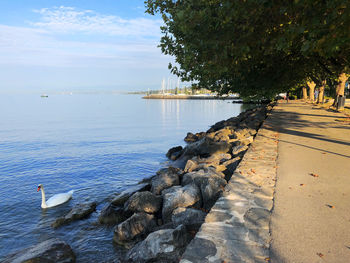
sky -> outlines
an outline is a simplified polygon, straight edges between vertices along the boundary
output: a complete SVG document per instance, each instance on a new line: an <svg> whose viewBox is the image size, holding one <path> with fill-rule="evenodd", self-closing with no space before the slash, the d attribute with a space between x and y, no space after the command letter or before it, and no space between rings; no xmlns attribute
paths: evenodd
<svg viewBox="0 0 350 263"><path fill-rule="evenodd" d="M176 80L176 77L171 75L167 67L169 62L173 62L173 58L162 54L158 45L161 37L160 30L162 23L160 17L145 14L144 0L65 0L61 1L51 0L0 0L0 92L26 91L48 91L97 90L108 90L131 91L153 89L159 89L163 78Z"/></svg>

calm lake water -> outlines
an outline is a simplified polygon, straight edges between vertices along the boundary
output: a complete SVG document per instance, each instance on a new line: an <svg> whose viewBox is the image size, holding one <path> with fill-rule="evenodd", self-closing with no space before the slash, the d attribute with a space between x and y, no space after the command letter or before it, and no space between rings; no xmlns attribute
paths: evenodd
<svg viewBox="0 0 350 263"><path fill-rule="evenodd" d="M38 95L1 95L0 102L0 259L10 253L53 237L57 237L69 243L76 253L78 262L112 262L121 252L112 242L113 228L96 224L99 211L113 194L121 191L141 180L154 174L167 160L165 154L170 147L185 144L183 139L188 131L195 132L205 131L215 122L237 115L243 110L241 104L233 104L228 101L206 100L144 100L137 95L97 94L75 94L71 95L51 95L47 98L42 98ZM56 218L65 214L76 204L88 201L98 201L97 211L88 218L54 230L50 225ZM41 210L41 194L36 191L39 182L45 186L47 198L54 194L74 190L73 200L63 205L45 210Z"/></svg>

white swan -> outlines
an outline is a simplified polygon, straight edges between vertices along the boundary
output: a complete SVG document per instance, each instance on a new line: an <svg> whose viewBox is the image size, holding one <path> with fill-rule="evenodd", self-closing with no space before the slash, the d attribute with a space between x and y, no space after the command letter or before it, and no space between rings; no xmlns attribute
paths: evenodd
<svg viewBox="0 0 350 263"><path fill-rule="evenodd" d="M66 193L63 193L57 194L53 196L46 201L44 188L42 184L39 184L38 187L37 191L40 191L41 189L42 199L41 208L48 208L52 207L57 206L64 203L68 201L72 198L73 190L70 191Z"/></svg>

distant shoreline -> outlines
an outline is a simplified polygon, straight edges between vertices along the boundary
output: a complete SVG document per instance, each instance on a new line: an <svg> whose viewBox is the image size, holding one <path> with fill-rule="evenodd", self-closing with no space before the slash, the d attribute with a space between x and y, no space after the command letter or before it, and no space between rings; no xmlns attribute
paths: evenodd
<svg viewBox="0 0 350 263"><path fill-rule="evenodd" d="M238 97L232 97L228 96L222 97L223 96L201 95L177 95L171 94L173 95L161 94L150 94L152 95L147 95L141 98L146 99L179 99L198 100L239 100L239 103L243 103L243 101Z"/></svg>

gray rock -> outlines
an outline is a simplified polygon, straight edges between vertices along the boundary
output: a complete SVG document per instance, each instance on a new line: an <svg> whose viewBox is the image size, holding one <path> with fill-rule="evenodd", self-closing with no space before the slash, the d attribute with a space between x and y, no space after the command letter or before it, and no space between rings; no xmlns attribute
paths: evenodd
<svg viewBox="0 0 350 263"><path fill-rule="evenodd" d="M40 243L36 245L20 251L13 254L9 256L2 262L6 263L10 263L35 262L51 262L64 263L75 262L75 255L70 246L66 243L56 238L53 238Z"/></svg>
<svg viewBox="0 0 350 263"><path fill-rule="evenodd" d="M250 136L249 129L245 128L241 129L237 130L236 129L235 134L238 139L243 139L247 137L245 136Z"/></svg>
<svg viewBox="0 0 350 263"><path fill-rule="evenodd" d="M232 128L230 127L226 127L222 129L221 129L216 132L215 133L214 138L213 136L214 141L229 141L230 139L230 137L233 133L234 132Z"/></svg>
<svg viewBox="0 0 350 263"><path fill-rule="evenodd" d="M227 153L217 153L219 154L214 154L209 157L205 158L198 158L197 163L202 164L200 163L215 164L219 164L228 160L231 159L231 155Z"/></svg>
<svg viewBox="0 0 350 263"><path fill-rule="evenodd" d="M227 153L230 150L231 146L228 142L225 141L221 142L215 142L214 140L207 137L205 137L200 140L196 142L190 144L185 147L182 154L181 158L185 158L190 159L195 156L209 156L215 154L223 153Z"/></svg>
<svg viewBox="0 0 350 263"><path fill-rule="evenodd" d="M174 263L179 261L184 250L190 239L189 235L186 230L184 226L180 225L175 229L166 229L157 231L150 234L148 236L145 240L139 243L127 253L126 258L127 262L138 262L142 263L149 262L164 262Z"/></svg>
<svg viewBox="0 0 350 263"><path fill-rule="evenodd" d="M203 138L206 134L205 132L202 132L194 134L190 132L186 134L188 135L184 138L184 140L185 142L190 143L195 142Z"/></svg>
<svg viewBox="0 0 350 263"><path fill-rule="evenodd" d="M172 214L172 220L174 227L176 227L182 224L182 225L186 226L186 229L191 230L197 231L200 227L201 225L204 221L207 214L203 211L197 209L189 208L184 208L180 207L180 208L175 209Z"/></svg>
<svg viewBox="0 0 350 263"><path fill-rule="evenodd" d="M163 196L163 203L162 216L165 223L171 220L172 211L179 207L188 207L198 205L196 206L201 206L201 196L199 188L194 184L189 184L183 187L179 186L174 186L168 189L164 190L162 194Z"/></svg>
<svg viewBox="0 0 350 263"><path fill-rule="evenodd" d="M147 234L152 231L153 228L156 227L156 224L154 216L143 212L139 212L141 213L136 213L125 221L116 226L114 230L114 235L113 239L117 244L126 245L130 242L139 237Z"/></svg>
<svg viewBox="0 0 350 263"><path fill-rule="evenodd" d="M179 151L174 153L170 156L170 160L174 161L178 159L182 154L182 151Z"/></svg>
<svg viewBox="0 0 350 263"><path fill-rule="evenodd" d="M157 176L156 176L152 179L151 186L151 192L157 195L160 194L163 190L175 185L179 185L179 175L183 172L179 169L171 167L164 169L163 169L158 172Z"/></svg>
<svg viewBox="0 0 350 263"><path fill-rule="evenodd" d="M190 132L189 131L184 139L185 142L194 142L198 140L198 137L197 136Z"/></svg>
<svg viewBox="0 0 350 263"><path fill-rule="evenodd" d="M123 207L113 205L112 203L108 204L101 210L101 211L100 215L98 219L100 224L108 224L113 225L118 224L123 221L127 218L127 216L124 211Z"/></svg>
<svg viewBox="0 0 350 263"><path fill-rule="evenodd" d="M182 185L185 185L193 183L200 182L195 180L196 178L205 177L218 176L223 178L225 176L223 173L219 172L214 168L210 167L208 167L199 170L184 174L182 180ZM199 184L196 185L199 187Z"/></svg>
<svg viewBox="0 0 350 263"><path fill-rule="evenodd" d="M207 132L207 133L211 133L219 130L225 127L227 124L225 120L223 120L221 121L216 123L212 126L211 127Z"/></svg>
<svg viewBox="0 0 350 263"><path fill-rule="evenodd" d="M69 223L73 221L78 220L85 218L90 215L93 211L95 211L97 205L96 202L90 202L92 203L79 204L72 208L68 214L55 220L52 224L51 226L55 228L56 228Z"/></svg>
<svg viewBox="0 0 350 263"><path fill-rule="evenodd" d="M137 192L131 196L128 200L124 205L124 211L129 212L138 212L155 213L159 211L161 207L162 202L162 198L161 196L157 196L148 191L144 191L146 192Z"/></svg>
<svg viewBox="0 0 350 263"><path fill-rule="evenodd" d="M112 204L116 206L123 206L124 204L129 198L132 195L136 192L141 191L148 191L150 187L150 184L148 183L141 183L133 186L129 186L126 190L122 192L111 201Z"/></svg>
<svg viewBox="0 0 350 263"><path fill-rule="evenodd" d="M196 168L197 170L198 164L196 161L192 160L188 160L186 163L186 165L184 169L184 172L191 172L195 170Z"/></svg>
<svg viewBox="0 0 350 263"><path fill-rule="evenodd" d="M170 158L170 156L174 153L181 151L182 151L183 147L181 146L175 146L177 147L173 147L169 149L166 155L166 157Z"/></svg>
<svg viewBox="0 0 350 263"><path fill-rule="evenodd" d="M195 180L196 185L199 185L201 192L203 200L203 208L208 210L214 205L216 201L224 190L225 185L227 184L226 180L218 176L213 176L209 177L197 177Z"/></svg>
<svg viewBox="0 0 350 263"><path fill-rule="evenodd" d="M220 195L223 191L225 186L227 183L222 173L219 173L213 169L209 169L205 170L201 170L190 173L184 174L182 184L185 185L190 183L194 183L196 185L200 188L203 201L203 207L206 209L210 209Z"/></svg>
<svg viewBox="0 0 350 263"><path fill-rule="evenodd" d="M166 155L166 157L172 160L175 160L181 155L183 148L182 146L176 146L178 147L174 147L170 149L169 149Z"/></svg>
<svg viewBox="0 0 350 263"><path fill-rule="evenodd" d="M171 167L163 168L157 171L157 175L170 174L175 174L180 175L182 174L182 170L178 168L170 166Z"/></svg>

